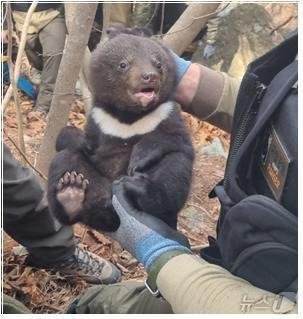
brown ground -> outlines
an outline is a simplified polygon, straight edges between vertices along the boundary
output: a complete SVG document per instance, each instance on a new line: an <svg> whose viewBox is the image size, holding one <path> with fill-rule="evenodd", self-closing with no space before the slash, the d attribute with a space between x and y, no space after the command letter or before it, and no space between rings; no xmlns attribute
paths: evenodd
<svg viewBox="0 0 303 319"><path fill-rule="evenodd" d="M35 313L62 313L73 300L77 296L89 286L84 282L76 278L65 278L56 273L48 272L44 270L27 267L24 263L26 256L18 247L17 243L5 233L4 240L4 259L3 266L4 274L3 278L4 292L22 301ZM201 245L207 243L207 234L215 234L215 224L218 213L218 204L216 199L209 200L207 196L210 190L223 176L225 159L221 157L210 157L197 155L195 163L192 190L187 203L179 218L179 230L185 234L189 239L193 249L198 252ZM75 225L75 237L85 248L112 261L120 268L123 274L123 279L142 279L145 275L143 267L128 253L122 250L118 243L113 243L103 235L93 230L84 227L80 225ZM32 102L23 95L21 102L23 113L23 124L27 158L35 165L46 121L39 113L32 112ZM214 136L219 136L225 148L228 148L228 135L210 125L196 120L188 115L184 115L192 133L194 145L196 149L212 140ZM10 148L15 157L21 160L19 152L12 144L8 137L17 142L17 123L13 103L10 103L4 115L4 141ZM70 122L77 127L83 127L85 120L85 116L83 112L83 102L79 99L75 99L70 117Z"/></svg>

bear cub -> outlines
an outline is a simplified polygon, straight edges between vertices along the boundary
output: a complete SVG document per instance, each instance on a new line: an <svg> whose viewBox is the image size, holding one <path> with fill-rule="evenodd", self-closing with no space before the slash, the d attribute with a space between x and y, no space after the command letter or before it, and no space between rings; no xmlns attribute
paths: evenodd
<svg viewBox="0 0 303 319"><path fill-rule="evenodd" d="M111 188L113 181L118 180L122 183L127 195L137 208L161 219L173 228L177 226L177 215L185 203L190 189L194 152L189 134L180 114L180 109L173 100L174 91L176 86L176 65L169 51L157 41L148 37L138 29L129 29L123 30L111 29L108 33L108 39L102 43L93 51L90 66L90 82L93 98L93 106L84 131L73 127L63 128L57 139L56 147L57 153L49 168L48 197L50 209L63 224L71 224L81 222L101 231L115 231L119 226L119 218L111 204Z"/></svg>

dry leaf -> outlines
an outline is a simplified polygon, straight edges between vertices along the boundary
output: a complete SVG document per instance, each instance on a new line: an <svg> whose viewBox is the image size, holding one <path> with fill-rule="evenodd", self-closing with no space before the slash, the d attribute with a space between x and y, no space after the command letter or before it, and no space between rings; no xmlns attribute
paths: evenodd
<svg viewBox="0 0 303 319"><path fill-rule="evenodd" d="M42 115L41 117L41 112L37 112L33 111L31 113L30 111L27 115L28 122L29 121L38 121L43 119Z"/></svg>

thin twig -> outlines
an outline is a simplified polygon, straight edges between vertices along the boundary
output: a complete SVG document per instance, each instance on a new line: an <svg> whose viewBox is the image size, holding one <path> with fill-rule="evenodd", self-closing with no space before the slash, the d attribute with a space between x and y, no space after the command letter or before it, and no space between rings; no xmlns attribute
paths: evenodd
<svg viewBox="0 0 303 319"><path fill-rule="evenodd" d="M270 35L273 35L273 33L284 26L291 21L291 20L295 17L291 15L290 17L280 24L278 26L274 27L270 33Z"/></svg>
<svg viewBox="0 0 303 319"><path fill-rule="evenodd" d="M199 252L202 248L204 248L208 246L207 244L199 244L201 245L197 245L191 246L191 250L195 252Z"/></svg>
<svg viewBox="0 0 303 319"><path fill-rule="evenodd" d="M21 59L24 52L26 42L27 38L27 33L28 29L31 19L32 15L35 10L37 6L38 2L37 0L34 0L31 5L28 11L23 25L20 42L15 65L14 75L14 79L17 84L19 78L20 72ZM6 93L2 102L4 112L5 108L10 100L13 93L12 83L8 89ZM13 76L11 73L11 77Z"/></svg>
<svg viewBox="0 0 303 319"><path fill-rule="evenodd" d="M95 26L94 24L92 27L92 31L96 31L102 34L103 31Z"/></svg>
<svg viewBox="0 0 303 319"><path fill-rule="evenodd" d="M143 26L145 27L149 27L150 24L154 18L158 10L160 4L158 3L156 3L154 9L153 13L151 17L148 22Z"/></svg>
<svg viewBox="0 0 303 319"><path fill-rule="evenodd" d="M84 243L84 240L88 231L88 228L85 224L84 229L84 230L82 234L81 235L80 242L83 243Z"/></svg>
<svg viewBox="0 0 303 319"><path fill-rule="evenodd" d="M130 271L122 265L121 264L117 262L116 265L123 273L129 273Z"/></svg>
<svg viewBox="0 0 303 319"><path fill-rule="evenodd" d="M4 283L9 285L13 288L18 291L21 291L21 287L20 287L16 285L12 282L8 280L4 279Z"/></svg>
<svg viewBox="0 0 303 319"><path fill-rule="evenodd" d="M49 57L47 58L61 55L63 55L64 51L64 49L62 50L52 54L45 54L37 52L37 54L36 52L37 56L45 57Z"/></svg>
<svg viewBox="0 0 303 319"><path fill-rule="evenodd" d="M44 310L46 308L57 311L57 314L63 313L63 309L60 308L52 305L48 303L47 303L43 305Z"/></svg>
<svg viewBox="0 0 303 319"><path fill-rule="evenodd" d="M12 34L13 30L12 25L12 14L10 5L8 2L7 7L7 14L8 36L8 59L10 78L12 88L14 97L15 106L18 128L18 137L19 145L21 149L26 154L25 147L22 120L22 115L17 88L17 82L14 76L14 66L12 60Z"/></svg>
<svg viewBox="0 0 303 319"><path fill-rule="evenodd" d="M5 130L4 129L4 133L5 135L15 147L20 154L26 162L36 173L40 175L40 177L46 181L48 181L47 177L33 165L27 157L25 153L21 150L14 140L9 136Z"/></svg>
<svg viewBox="0 0 303 319"><path fill-rule="evenodd" d="M212 220L214 220L214 218L206 209L201 206L191 203L188 203L189 206L192 206L201 210Z"/></svg>
<svg viewBox="0 0 303 319"><path fill-rule="evenodd" d="M161 21L160 30L160 34L163 34L164 18L165 18L165 2L162 2L161 15Z"/></svg>
<svg viewBox="0 0 303 319"><path fill-rule="evenodd" d="M4 14L2 18L1 25L3 31L4 28L4 24L6 20L7 16L8 9L7 11L7 9L2 11L4 11ZM3 7L2 8L3 10Z"/></svg>
<svg viewBox="0 0 303 319"><path fill-rule="evenodd" d="M131 267L131 266L139 264L139 261L137 259L133 258L131 259L126 263L126 267Z"/></svg>

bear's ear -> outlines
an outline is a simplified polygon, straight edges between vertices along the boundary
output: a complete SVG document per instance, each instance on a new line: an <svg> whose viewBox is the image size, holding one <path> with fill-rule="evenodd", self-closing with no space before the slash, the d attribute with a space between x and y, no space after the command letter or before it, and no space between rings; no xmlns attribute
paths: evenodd
<svg viewBox="0 0 303 319"><path fill-rule="evenodd" d="M111 27L106 30L108 40L109 39L111 39L120 34L129 34L144 37L150 37L152 36L152 32L149 29L145 28L138 27L130 28L125 28Z"/></svg>
<svg viewBox="0 0 303 319"><path fill-rule="evenodd" d="M135 28L131 28L131 34L144 37L152 37L153 34L152 33L149 29L141 27L133 27Z"/></svg>

